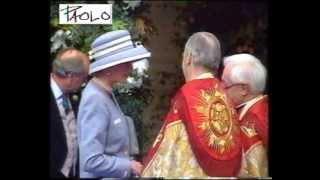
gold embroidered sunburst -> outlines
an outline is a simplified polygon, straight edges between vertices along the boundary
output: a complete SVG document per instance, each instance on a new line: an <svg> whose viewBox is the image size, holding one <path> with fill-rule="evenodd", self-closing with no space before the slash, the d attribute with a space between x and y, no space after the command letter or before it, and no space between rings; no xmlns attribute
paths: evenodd
<svg viewBox="0 0 320 180"><path fill-rule="evenodd" d="M233 144L232 134L231 132L233 128L232 120L233 116L232 111L228 106L224 94L218 91L218 90L214 88L206 91L201 90L198 103L195 108L197 112L201 114L200 119L198 126L204 133L206 137L208 145L216 150L217 152L222 153L227 152Z"/></svg>

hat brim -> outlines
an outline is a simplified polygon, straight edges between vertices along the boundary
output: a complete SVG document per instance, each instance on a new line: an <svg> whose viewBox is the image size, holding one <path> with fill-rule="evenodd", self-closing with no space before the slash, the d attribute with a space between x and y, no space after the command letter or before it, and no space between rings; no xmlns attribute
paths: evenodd
<svg viewBox="0 0 320 180"><path fill-rule="evenodd" d="M124 51L125 52L118 53L110 56L106 56L98 59L100 60L95 62L94 62L90 65L90 69L89 73L90 75L94 73L110 67L118 65L123 63L132 62L138 61L146 58L151 57L151 53L148 51L142 46L138 46L138 47Z"/></svg>

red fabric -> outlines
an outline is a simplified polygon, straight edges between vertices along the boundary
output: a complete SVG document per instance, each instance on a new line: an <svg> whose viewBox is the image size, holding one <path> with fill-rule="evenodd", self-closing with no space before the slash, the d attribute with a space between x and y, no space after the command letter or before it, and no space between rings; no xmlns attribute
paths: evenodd
<svg viewBox="0 0 320 180"><path fill-rule="evenodd" d="M247 150L258 141L261 140L263 144L267 149L268 145L268 123L269 125L268 118L268 98L266 97L257 102L251 107L249 108L247 112L244 116L240 123L242 125L253 124L253 126L257 134L255 137L248 137L244 134L243 137L245 152Z"/></svg>
<svg viewBox="0 0 320 180"><path fill-rule="evenodd" d="M143 159L143 163L145 167L152 159L155 153L156 153L163 138L163 132L164 132L166 127L168 124L177 120L179 120L178 114L173 113L173 106L176 101L177 97L177 95L172 99L171 103L171 107L170 110L166 116L163 124L157 137L156 137L157 139L159 135L162 134L162 136L159 140L154 146L152 145L147 154Z"/></svg>
<svg viewBox="0 0 320 180"><path fill-rule="evenodd" d="M261 139L258 134L253 136L248 136L242 129L241 134L242 142L244 150L244 152L247 152L248 149L250 149L250 147L260 141L261 141ZM254 126L255 122L257 122L257 116L255 114L249 113L247 114L246 114L240 123L240 125L246 127L250 127L256 129Z"/></svg>
<svg viewBox="0 0 320 180"><path fill-rule="evenodd" d="M227 152L221 154L217 152L211 147L207 144L207 138L204 132L199 126L199 118L202 116L193 108L196 106L200 92L200 90L208 90L213 88L217 85L221 93L223 90L219 88L219 81L216 79L202 79L200 80L194 80L184 85L181 90L183 99L181 104L183 105L181 109L185 109L183 112L182 116L186 126L192 149L200 165L206 174L210 176L236 176L238 172L240 167L241 157L241 145L240 132L238 128L237 119L233 118L233 124L238 131L233 134L234 146Z"/></svg>
<svg viewBox="0 0 320 180"><path fill-rule="evenodd" d="M210 78L206 79L193 80L187 83L179 90L172 102L170 110L166 117L162 130L159 132L162 133L166 126L168 124L177 120L182 120L186 126L186 128L192 149L199 164L206 174L210 176L236 176L240 168L241 162L241 139L240 132L237 119L232 118L232 122L234 127L237 131L232 134L233 140L233 145L229 150L222 153L217 152L211 147L207 143L208 139L203 130L199 128L199 121L202 117L195 109L199 101L199 97L202 90L208 90L213 88L220 83L217 79ZM152 158L152 157L157 150L160 143L158 143L155 147L150 149L144 161L145 166Z"/></svg>

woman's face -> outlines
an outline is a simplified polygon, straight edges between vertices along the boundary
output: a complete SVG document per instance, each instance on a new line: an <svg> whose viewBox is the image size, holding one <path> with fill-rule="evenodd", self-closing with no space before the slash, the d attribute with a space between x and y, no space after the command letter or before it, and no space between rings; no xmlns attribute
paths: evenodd
<svg viewBox="0 0 320 180"><path fill-rule="evenodd" d="M132 63L130 62L126 63L124 63L117 65L112 68L112 72L111 72L113 77L113 81L117 82L121 82L126 80L131 72L132 72L133 66L132 68Z"/></svg>

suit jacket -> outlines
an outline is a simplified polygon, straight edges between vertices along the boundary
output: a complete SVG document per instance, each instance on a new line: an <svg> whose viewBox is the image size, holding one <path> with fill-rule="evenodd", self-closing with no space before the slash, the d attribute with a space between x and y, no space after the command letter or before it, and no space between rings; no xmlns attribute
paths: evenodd
<svg viewBox="0 0 320 180"><path fill-rule="evenodd" d="M50 177L55 178L61 178L65 177L60 171L67 156L67 144L65 132L62 120L56 103L55 98L51 90L50 91L50 110L49 115L50 113L49 121L50 131L49 129L50 143L49 149L50 151L50 161L49 159L50 165ZM77 102L71 101L75 116L77 113L76 111L78 106ZM78 162L77 160L76 175L74 176L78 177L79 172L78 168L79 168Z"/></svg>

